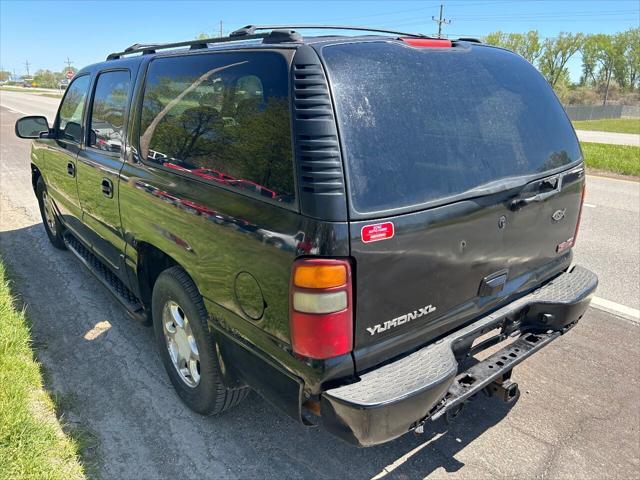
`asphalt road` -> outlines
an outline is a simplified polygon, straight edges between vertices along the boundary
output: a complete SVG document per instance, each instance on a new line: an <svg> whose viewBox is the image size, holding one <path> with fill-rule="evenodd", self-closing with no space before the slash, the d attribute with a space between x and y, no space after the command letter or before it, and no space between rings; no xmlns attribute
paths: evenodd
<svg viewBox="0 0 640 480"><path fill-rule="evenodd" d="M404 478L637 478L640 472L640 414L637 401L640 391L640 327L637 323L591 308L577 327L514 370L514 377L524 393L513 407L479 396L450 426L441 421L430 423L425 436L408 435L386 445L360 450L338 441L320 429L305 429L283 415L255 394L220 418L204 418L187 410L172 390L155 349L152 331L126 317L119 305L69 253L57 251L47 242L31 188L28 164L28 142L13 137L13 125L18 115L0 106L0 252L14 279L14 288L26 305L40 361L48 371L48 388L64 401L67 421L81 425L97 439L95 453L102 478ZM594 267L601 277L600 293L612 296L622 288L624 301L637 293L638 238L637 185L590 177L588 199L596 207L586 207L576 255L577 261ZM0 96L2 106L22 99L6 100L5 91ZM625 204L635 201L635 211Z"/></svg>

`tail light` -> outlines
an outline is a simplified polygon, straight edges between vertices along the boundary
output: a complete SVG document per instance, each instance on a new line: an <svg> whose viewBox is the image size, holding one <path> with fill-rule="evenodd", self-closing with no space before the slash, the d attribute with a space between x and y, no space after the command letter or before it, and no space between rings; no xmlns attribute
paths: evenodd
<svg viewBox="0 0 640 480"><path fill-rule="evenodd" d="M582 186L581 198L578 216L577 222L573 238L572 245L573 247L576 243L577 237L581 222L581 220L586 193L586 179Z"/></svg>
<svg viewBox="0 0 640 480"><path fill-rule="evenodd" d="M578 215L577 221L574 233L572 237L561 243L557 245L556 250L557 253L560 253L569 249L575 246L577 238L578 233L580 226L584 202L586 194L586 181L582 186L581 197Z"/></svg>
<svg viewBox="0 0 640 480"><path fill-rule="evenodd" d="M292 346L296 354L315 359L327 359L350 352L353 346L352 276L349 261L340 259L302 259L296 261L293 266L290 294L290 323Z"/></svg>

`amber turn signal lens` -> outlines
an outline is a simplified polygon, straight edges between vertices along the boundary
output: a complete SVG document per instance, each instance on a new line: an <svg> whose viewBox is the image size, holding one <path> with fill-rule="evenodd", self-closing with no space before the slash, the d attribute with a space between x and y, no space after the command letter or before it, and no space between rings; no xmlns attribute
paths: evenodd
<svg viewBox="0 0 640 480"><path fill-rule="evenodd" d="M298 287L316 289L338 287L347 284L347 271L344 265L302 265L296 268L294 278L294 285Z"/></svg>

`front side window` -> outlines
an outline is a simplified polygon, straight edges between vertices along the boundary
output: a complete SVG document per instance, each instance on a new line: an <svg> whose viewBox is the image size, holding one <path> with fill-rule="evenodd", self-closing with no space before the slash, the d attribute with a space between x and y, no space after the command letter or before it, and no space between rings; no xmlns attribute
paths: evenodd
<svg viewBox="0 0 640 480"><path fill-rule="evenodd" d="M89 146L109 152L121 152L125 112L130 84L130 75L128 71L113 71L100 74L97 81L91 111L91 117L89 127Z"/></svg>
<svg viewBox="0 0 640 480"><path fill-rule="evenodd" d="M56 132L57 138L76 142L80 144L82 135L82 124L84 107L90 82L90 75L85 75L74 80L68 88L60 107L58 123Z"/></svg>
<svg viewBox="0 0 640 480"><path fill-rule="evenodd" d="M149 66L143 101L140 130L140 150L142 157L148 161L185 174L250 195L276 202L291 203L295 200L294 190L288 93L288 69L286 60L279 54L271 52L249 53L220 53L156 59Z"/></svg>

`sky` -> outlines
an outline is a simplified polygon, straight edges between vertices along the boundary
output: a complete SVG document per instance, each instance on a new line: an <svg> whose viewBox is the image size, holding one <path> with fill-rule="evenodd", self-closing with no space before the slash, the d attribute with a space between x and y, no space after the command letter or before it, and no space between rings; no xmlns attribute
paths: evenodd
<svg viewBox="0 0 640 480"><path fill-rule="evenodd" d="M96 1L36 1L0 0L0 68L25 75L27 60L31 74L39 69L62 70L68 58L76 68L104 60L108 53L121 50L134 43L161 43L191 39L203 32L217 37L222 20L225 34L246 24L332 24L375 27L430 34L437 32L437 26L431 15L438 16L440 3L444 3L444 17L452 22L442 28L444 33L451 38L463 36L481 37L493 31L522 32L535 29L544 37L552 37L561 32L614 33L640 26L640 2L635 0L506 0L322 1L291 0L287 1L131 1L108 0ZM577 81L580 75L580 59L576 56L569 64L571 80Z"/></svg>

